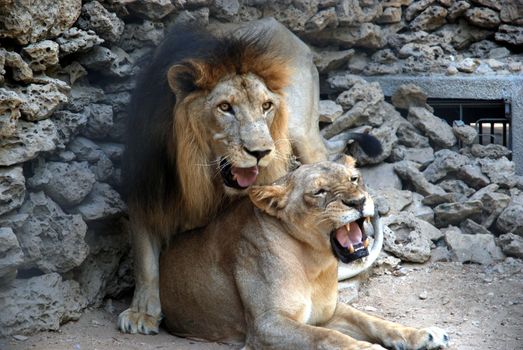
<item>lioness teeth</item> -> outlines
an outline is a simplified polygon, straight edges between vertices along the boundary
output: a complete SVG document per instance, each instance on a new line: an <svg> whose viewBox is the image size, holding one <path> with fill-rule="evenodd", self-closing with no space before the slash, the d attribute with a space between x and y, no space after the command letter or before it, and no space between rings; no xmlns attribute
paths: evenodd
<svg viewBox="0 0 523 350"><path fill-rule="evenodd" d="M366 222L370 224L371 222L371 218L369 217L365 217L365 222Z"/></svg>
<svg viewBox="0 0 523 350"><path fill-rule="evenodd" d="M352 244L349 244L348 249L349 253L351 253L351 254L355 252L355 250Z"/></svg>
<svg viewBox="0 0 523 350"><path fill-rule="evenodd" d="M369 244L369 240L367 237L363 243L364 247L367 248L368 248Z"/></svg>

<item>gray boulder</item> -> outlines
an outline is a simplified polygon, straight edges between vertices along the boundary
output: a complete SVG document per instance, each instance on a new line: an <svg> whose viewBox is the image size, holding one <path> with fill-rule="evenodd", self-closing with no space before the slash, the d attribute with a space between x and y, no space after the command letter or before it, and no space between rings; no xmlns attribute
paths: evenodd
<svg viewBox="0 0 523 350"><path fill-rule="evenodd" d="M518 258L523 259L523 237L516 235L512 233L508 233L500 236L497 240L498 245L500 246L502 250L506 255Z"/></svg>
<svg viewBox="0 0 523 350"><path fill-rule="evenodd" d="M437 227L444 227L450 225L456 225L468 218L476 218L480 216L482 212L483 208L482 202L478 201L467 201L462 203L444 203L439 205L434 208L435 219L435 223Z"/></svg>
<svg viewBox="0 0 523 350"><path fill-rule="evenodd" d="M115 15L117 14L109 12L109 11L97 1L92 1L84 4L82 7L81 15L77 23L80 28L87 31L92 30L101 38L108 42L117 42L124 30L124 22Z"/></svg>
<svg viewBox="0 0 523 350"><path fill-rule="evenodd" d="M425 133L425 134L434 144L444 148L452 147L457 141L452 130L452 127L443 120L433 115L431 112L424 108L418 107L410 107L407 119L416 127Z"/></svg>
<svg viewBox="0 0 523 350"><path fill-rule="evenodd" d="M104 42L104 40L97 36L95 32L91 30L85 31L75 27L73 27L65 31L56 41L59 45L60 49L60 55L63 56L79 52L84 52Z"/></svg>
<svg viewBox="0 0 523 350"><path fill-rule="evenodd" d="M435 158L433 162L423 171L423 174L427 180L434 183L446 177L448 174L456 172L471 161L468 157L467 157L447 149L442 149L434 154Z"/></svg>
<svg viewBox="0 0 523 350"><path fill-rule="evenodd" d="M401 181L400 179L394 170L394 164L386 163L385 162L380 164L369 166L363 167L359 169L362 174L365 184L369 187L376 190L387 189L392 188L400 190L402 187Z"/></svg>
<svg viewBox="0 0 523 350"><path fill-rule="evenodd" d="M31 84L17 89L17 92L24 100L20 106L21 113L24 118L29 121L36 121L48 118L64 103L68 102L67 93L70 87L66 86L59 86L55 84Z"/></svg>
<svg viewBox="0 0 523 350"><path fill-rule="evenodd" d="M445 240L455 261L464 262L462 263L469 262L487 265L504 259L505 257L502 251L495 243L495 239L493 235L485 234L478 234L472 235L464 234L456 227L450 226L448 229L444 230Z"/></svg>
<svg viewBox="0 0 523 350"><path fill-rule="evenodd" d="M510 156L512 153L512 151L506 147L502 145L496 144L480 145L482 144L475 144L470 147L470 153L474 156L480 158L486 158L497 159Z"/></svg>
<svg viewBox="0 0 523 350"><path fill-rule="evenodd" d="M467 164L460 168L456 175L460 179L464 181L467 185L473 188L478 189L482 188L490 184L490 179L481 171L481 167L477 164Z"/></svg>
<svg viewBox="0 0 523 350"><path fill-rule="evenodd" d="M412 185L416 191L424 196L434 194L438 194L445 195L446 192L440 187L429 182L419 170L417 164L413 162L409 161L402 161L394 164L394 169L399 176L405 181Z"/></svg>
<svg viewBox="0 0 523 350"><path fill-rule="evenodd" d="M29 66L34 72L45 71L47 68L52 67L58 64L59 60L58 53L59 55L59 44L49 40L45 40L34 44L31 44L23 48L22 52L29 62Z"/></svg>
<svg viewBox="0 0 523 350"><path fill-rule="evenodd" d="M515 164L511 161L509 161L506 157L502 157L498 159L494 159L484 158L478 160L481 167L481 171L489 177L490 181L499 185L504 188L510 188L515 186L517 182L515 171Z"/></svg>
<svg viewBox="0 0 523 350"><path fill-rule="evenodd" d="M511 232L523 237L523 205L513 202L506 207L501 213L496 221L496 227L499 231L503 233L507 233Z"/></svg>
<svg viewBox="0 0 523 350"><path fill-rule="evenodd" d="M23 262L23 254L16 236L11 228L7 227L0 227L0 283L5 286L12 281L16 277L17 269Z"/></svg>
<svg viewBox="0 0 523 350"><path fill-rule="evenodd" d="M18 165L18 167L5 167L0 168L0 215L4 214L20 207L25 199L26 188L25 187L25 180L22 167Z"/></svg>
<svg viewBox="0 0 523 350"><path fill-rule="evenodd" d="M84 220L89 222L90 221L113 218L122 215L126 210L126 206L118 192L117 192L109 185L105 183L96 182L92 190L82 203L73 209L73 212L81 214Z"/></svg>

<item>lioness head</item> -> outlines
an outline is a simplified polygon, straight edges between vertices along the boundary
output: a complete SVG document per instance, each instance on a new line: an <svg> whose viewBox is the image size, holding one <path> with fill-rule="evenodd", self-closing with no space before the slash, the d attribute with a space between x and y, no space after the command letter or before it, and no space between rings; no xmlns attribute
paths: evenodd
<svg viewBox="0 0 523 350"><path fill-rule="evenodd" d="M229 191L242 190L261 180L266 183L268 172L279 177L284 174L290 151L287 127L287 116L284 104L283 89L287 85L288 73L284 60L265 50L268 46L261 41L247 38L235 40L229 39L223 42L223 48L214 51L213 56L202 59L191 59L171 67L168 72L168 81L176 97L175 116L175 126L179 144L178 154L182 161L192 162L199 161L201 166L211 166L214 174L219 173L224 186ZM280 169L267 169L272 165Z"/></svg>
<svg viewBox="0 0 523 350"><path fill-rule="evenodd" d="M290 231L297 239L318 247L331 248L336 258L346 263L359 258L368 254L368 240L365 230L365 222L374 215L374 204L369 194L365 191L359 171L354 167L354 160L350 157L344 156L340 162L344 163L324 162L306 165L300 167L272 185L264 186L254 186L249 191L251 201L259 208L270 215L278 218L291 227Z"/></svg>

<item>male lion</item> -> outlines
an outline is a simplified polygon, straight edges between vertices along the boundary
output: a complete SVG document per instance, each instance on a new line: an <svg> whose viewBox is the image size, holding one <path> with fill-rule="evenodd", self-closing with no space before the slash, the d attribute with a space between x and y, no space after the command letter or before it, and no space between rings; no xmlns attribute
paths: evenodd
<svg viewBox="0 0 523 350"><path fill-rule="evenodd" d="M120 314L118 322L120 330L132 333L157 334L161 313L158 286L158 258L162 245L171 235L207 225L212 218L253 184L267 184L286 174L293 151L302 163L309 163L329 159L330 152L329 143L325 143L318 131L318 76L307 47L284 27L273 20L263 20L250 25L239 34L216 37L204 32L175 27L160 46L139 78L131 103L127 129L127 146L124 165L133 249L136 286L131 307ZM362 145L368 144L367 153L380 152L380 145L373 138L350 134L360 140Z"/></svg>
<svg viewBox="0 0 523 350"><path fill-rule="evenodd" d="M384 349L378 343L393 349L433 349L448 346L448 335L437 327L421 329L406 327L368 315L337 301L337 259L345 258L351 247L366 242L367 219L372 219L375 231L380 230L378 218L374 216L374 204L364 189L352 158L347 157L346 165L330 162L303 165L272 185L253 186L248 190L251 203L246 199L237 202L204 229L178 235L160 258L160 295L167 328L174 334L213 341L245 343L245 349Z"/></svg>

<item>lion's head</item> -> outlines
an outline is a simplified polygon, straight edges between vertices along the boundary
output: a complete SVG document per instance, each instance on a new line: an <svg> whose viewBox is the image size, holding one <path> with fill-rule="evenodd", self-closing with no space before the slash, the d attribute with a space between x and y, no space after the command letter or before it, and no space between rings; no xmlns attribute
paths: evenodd
<svg viewBox="0 0 523 350"><path fill-rule="evenodd" d="M242 190L257 182L267 182L285 173L291 149L288 139L287 120L283 90L287 83L288 73L284 59L266 51L267 45L263 40L253 38L244 37L237 39L227 39L221 48L205 59L189 59L172 66L168 72L169 84L176 96L177 102L174 110L177 157L182 179L182 188L201 188L190 185L194 178L195 167L200 172L207 166L208 173L206 177L209 181L218 172L227 192L233 193L237 190ZM183 171L189 171L188 178L183 178Z"/></svg>
<svg viewBox="0 0 523 350"><path fill-rule="evenodd" d="M343 156L340 163L326 162L304 165L289 174L272 185L264 186L254 186L249 191L250 198L256 206L270 215L277 217L290 226L297 239L318 247L331 248L336 258L346 263L368 255L368 238L366 232L366 224L374 214L374 202L365 190L359 171L354 166L354 161L351 157Z"/></svg>

